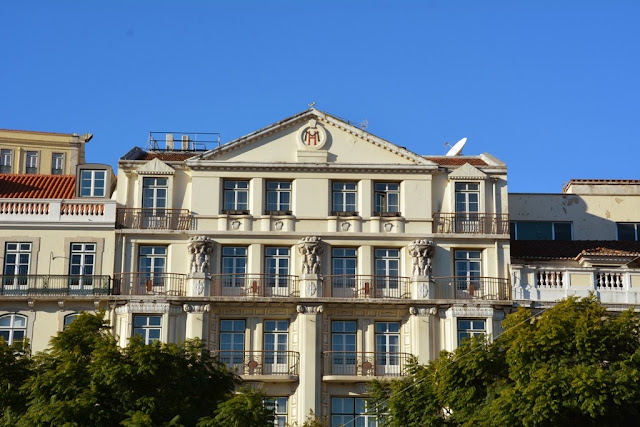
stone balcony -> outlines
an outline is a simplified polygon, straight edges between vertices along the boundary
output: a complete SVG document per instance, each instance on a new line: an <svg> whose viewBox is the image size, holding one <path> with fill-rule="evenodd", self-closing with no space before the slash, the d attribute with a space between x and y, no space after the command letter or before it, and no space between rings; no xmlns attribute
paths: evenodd
<svg viewBox="0 0 640 427"><path fill-rule="evenodd" d="M0 277L0 295L5 296L74 296L78 297L99 296L105 296L111 294L111 280L110 276L104 275L87 275L83 276L63 275L4 275Z"/></svg>
<svg viewBox="0 0 640 427"><path fill-rule="evenodd" d="M78 225L103 226L109 228L114 228L116 217L116 202L109 200L63 200L55 199L50 200L2 199L0 203L0 222L7 224L46 224L54 227L60 224L67 227L71 224Z"/></svg>

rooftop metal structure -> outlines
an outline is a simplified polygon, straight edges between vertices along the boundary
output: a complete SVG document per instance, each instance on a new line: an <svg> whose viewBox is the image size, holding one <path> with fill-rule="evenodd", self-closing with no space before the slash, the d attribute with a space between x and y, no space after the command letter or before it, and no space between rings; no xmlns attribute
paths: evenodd
<svg viewBox="0 0 640 427"><path fill-rule="evenodd" d="M220 133L194 132L181 132L155 131L149 133L148 146L149 150L156 151L206 151L221 145L221 138Z"/></svg>

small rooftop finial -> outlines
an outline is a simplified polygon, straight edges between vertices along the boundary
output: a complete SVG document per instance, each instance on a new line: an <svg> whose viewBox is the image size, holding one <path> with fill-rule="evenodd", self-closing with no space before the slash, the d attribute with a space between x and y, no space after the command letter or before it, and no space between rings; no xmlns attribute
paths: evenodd
<svg viewBox="0 0 640 427"><path fill-rule="evenodd" d="M311 108L309 109L313 109L316 104L315 100L314 102L309 103L308 106Z"/></svg>

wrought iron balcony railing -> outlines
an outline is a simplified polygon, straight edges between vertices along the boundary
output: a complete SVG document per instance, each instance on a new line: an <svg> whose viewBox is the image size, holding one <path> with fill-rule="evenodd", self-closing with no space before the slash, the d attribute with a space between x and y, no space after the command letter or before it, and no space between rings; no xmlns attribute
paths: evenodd
<svg viewBox="0 0 640 427"><path fill-rule="evenodd" d="M356 376L361 377L384 376L401 376L405 375L408 362L413 356L409 353L391 352L354 352L328 351L322 353L323 361L323 375L328 376Z"/></svg>
<svg viewBox="0 0 640 427"><path fill-rule="evenodd" d="M323 295L339 298L385 298L400 299L409 297L408 285L410 280L408 277L394 276L358 275L328 275L323 277Z"/></svg>
<svg viewBox="0 0 640 427"><path fill-rule="evenodd" d="M0 295L9 296L13 295L18 296L23 295L46 296L79 296L102 295L110 295L111 277L104 275L85 275L81 276L71 275L2 275L0 279L1 284Z"/></svg>
<svg viewBox="0 0 640 427"><path fill-rule="evenodd" d="M511 299L511 290L508 279L503 278L489 277L450 276L452 277L434 277L435 285L431 299L470 299L493 300L507 300Z"/></svg>
<svg viewBox="0 0 640 427"><path fill-rule="evenodd" d="M236 274L216 274L212 275L212 296L273 297L289 297L299 295L298 290L298 276L273 274L249 274L240 273Z"/></svg>
<svg viewBox="0 0 640 427"><path fill-rule="evenodd" d="M168 273L129 272L131 273L118 273L114 274L113 285L113 295L158 295L181 296L186 295L185 290L185 274Z"/></svg>
<svg viewBox="0 0 640 427"><path fill-rule="evenodd" d="M220 362L226 365L228 369L239 375L272 375L299 376L299 370L300 358L298 352L290 351L248 351L218 350L211 353L217 357Z"/></svg>
<svg viewBox="0 0 640 427"><path fill-rule="evenodd" d="M433 229L435 233L450 233L473 234L509 234L509 223L508 214L484 213L478 213L474 212L466 213L441 213L434 213L434 221Z"/></svg>
<svg viewBox="0 0 640 427"><path fill-rule="evenodd" d="M116 215L116 228L133 229L177 230L189 230L193 229L193 219L189 210L183 209L135 208L118 208Z"/></svg>

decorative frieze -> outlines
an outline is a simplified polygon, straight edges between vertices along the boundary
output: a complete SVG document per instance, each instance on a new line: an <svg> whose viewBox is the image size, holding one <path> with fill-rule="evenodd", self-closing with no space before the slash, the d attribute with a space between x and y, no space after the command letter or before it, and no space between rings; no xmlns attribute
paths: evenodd
<svg viewBox="0 0 640 427"><path fill-rule="evenodd" d="M494 316L494 309L491 307L459 307L451 307L447 312L447 317L450 318L467 317L490 318Z"/></svg>
<svg viewBox="0 0 640 427"><path fill-rule="evenodd" d="M140 313L161 314L169 313L175 315L180 314L184 309L180 306L175 306L168 303L148 302L128 302L127 304L118 306L116 309L116 314Z"/></svg>

